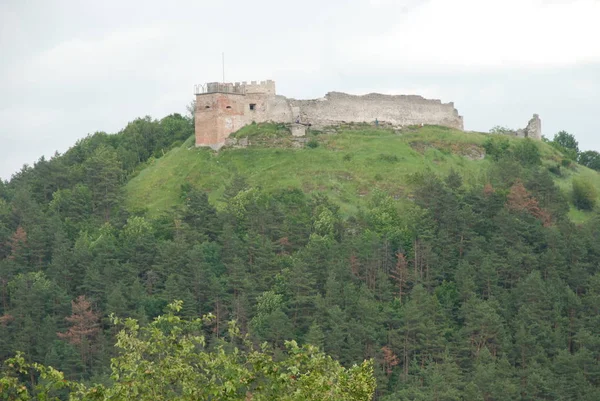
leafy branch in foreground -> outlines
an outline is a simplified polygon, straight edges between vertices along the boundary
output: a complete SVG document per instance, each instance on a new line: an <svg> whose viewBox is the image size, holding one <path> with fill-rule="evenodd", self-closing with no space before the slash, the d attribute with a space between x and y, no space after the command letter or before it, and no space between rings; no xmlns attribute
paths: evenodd
<svg viewBox="0 0 600 401"><path fill-rule="evenodd" d="M135 319L123 320L113 317L114 324L124 326L117 336L118 357L112 359L112 385L87 385L65 380L63 374L55 369L38 364L28 364L20 353L5 362L6 368L0 380L0 399L5 400L55 400L60 395L67 395L72 400L251 400L255 401L270 400L371 400L375 387L372 360L346 369L312 345L299 346L295 341L286 341L284 352L275 356L266 344L256 347L241 333L235 323L231 321L228 339L221 339L215 344L207 344L203 331L212 320L212 316L187 321L176 315L182 308L181 300L169 305L169 311L142 328Z"/></svg>

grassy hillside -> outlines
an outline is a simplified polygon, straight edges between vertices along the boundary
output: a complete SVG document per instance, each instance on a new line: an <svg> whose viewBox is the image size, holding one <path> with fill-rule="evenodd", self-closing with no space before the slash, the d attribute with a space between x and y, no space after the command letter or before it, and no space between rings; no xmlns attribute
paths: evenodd
<svg viewBox="0 0 600 401"><path fill-rule="evenodd" d="M276 140L274 147L265 146L266 140L260 141L260 145L239 149L226 148L217 153L205 148L195 149L192 137L180 147L172 150L162 158L154 160L126 185L128 207L132 210L147 209L153 216L178 204L181 185L188 182L209 192L211 201L218 205L224 189L236 172L244 175L250 184L267 189L288 188L300 188L307 192L317 191L325 193L341 205L343 213L351 214L368 194L376 188L384 190L402 200L410 194L409 183L412 174L428 170L445 176L452 168L462 174L467 184L485 182L489 161L484 159L483 144L488 135L477 133L468 133L437 126L428 126L398 130L353 125L337 128L332 132L311 134L309 146L298 148L290 146L290 142ZM558 184L567 194L570 189L572 177L580 175L600 189L600 173L579 166L569 169L562 169L562 176L555 178ZM272 124L245 127L237 133L236 137L258 138L263 131L265 138L282 138L282 127ZM560 160L560 155L548 145L539 143L545 166L556 165ZM571 217L578 222L585 219L585 213L572 210ZM509 138L513 142L521 139Z"/></svg>

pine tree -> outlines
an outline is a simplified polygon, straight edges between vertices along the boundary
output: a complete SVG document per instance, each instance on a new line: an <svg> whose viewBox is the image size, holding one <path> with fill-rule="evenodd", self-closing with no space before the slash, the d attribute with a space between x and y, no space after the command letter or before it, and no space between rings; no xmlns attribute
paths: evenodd
<svg viewBox="0 0 600 401"><path fill-rule="evenodd" d="M94 349L94 342L100 330L99 325L100 315L92 310L90 302L83 295L72 301L72 315L64 319L72 325L65 333L61 332L57 333L58 337L78 347L83 365L86 366L90 363Z"/></svg>
<svg viewBox="0 0 600 401"><path fill-rule="evenodd" d="M121 201L120 186L123 174L121 165L113 148L106 146L100 146L94 152L90 158L85 162L84 166L86 174L86 183L92 192L92 211L106 222L110 219L112 210Z"/></svg>

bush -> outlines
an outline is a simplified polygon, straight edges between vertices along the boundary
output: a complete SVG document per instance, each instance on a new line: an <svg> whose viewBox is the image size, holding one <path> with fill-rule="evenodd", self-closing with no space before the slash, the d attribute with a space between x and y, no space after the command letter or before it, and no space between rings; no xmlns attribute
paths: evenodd
<svg viewBox="0 0 600 401"><path fill-rule="evenodd" d="M557 176L562 176L561 166L560 164L556 164L549 167L548 166L548 171L553 174Z"/></svg>
<svg viewBox="0 0 600 401"><path fill-rule="evenodd" d="M592 184L588 182L581 178L577 178L573 180L573 202L576 207L581 210L591 210L595 207L597 198L597 194L596 190Z"/></svg>
<svg viewBox="0 0 600 401"><path fill-rule="evenodd" d="M560 131L559 133L555 134L554 139L548 142L549 144L563 154L565 158L575 162L577 161L579 152L578 143L573 135L570 134L565 131Z"/></svg>
<svg viewBox="0 0 600 401"><path fill-rule="evenodd" d="M279 400L341 400L356 401L372 399L376 384L371 359L345 369L341 364L312 345L299 346L295 341L286 341L283 350L273 351L267 345L255 346L231 321L228 335L209 347L203 334L215 319L211 316L185 321L178 316L183 304L179 300L168 306L169 312L156 318L148 325L140 327L137 320L111 318L114 323L124 327L117 335L117 351L111 365L113 380L108 384L93 385L66 380L64 374L50 367L35 363L28 364L21 353L9 359L0 368L0 395L4 400L57 399L56 395L63 393L62 399L75 399L83 401L102 400L250 400ZM23 381L25 372L31 373L31 383ZM39 382L35 383L34 378L40 376Z"/></svg>
<svg viewBox="0 0 600 401"><path fill-rule="evenodd" d="M177 148L182 146L184 142L183 140L177 140L173 142L169 148L170 149L172 149Z"/></svg>
<svg viewBox="0 0 600 401"><path fill-rule="evenodd" d="M578 163L582 165L600 172L600 153L593 151L585 151L580 153L578 159Z"/></svg>
<svg viewBox="0 0 600 401"><path fill-rule="evenodd" d="M489 131L490 134L511 135L513 135L515 134L515 130L506 127L500 126L496 126L492 128Z"/></svg>
<svg viewBox="0 0 600 401"><path fill-rule="evenodd" d="M536 166L541 164L541 154L539 149L536 143L532 139L526 138L516 145L514 151L514 156L516 160L520 163L525 166Z"/></svg>
<svg viewBox="0 0 600 401"><path fill-rule="evenodd" d="M506 156L510 154L509 150L510 146L509 140L505 137L498 136L494 136L487 139L483 145L486 152L486 156L488 156L497 162L501 158Z"/></svg>
<svg viewBox="0 0 600 401"><path fill-rule="evenodd" d="M579 153L578 142L573 135L565 131L561 131L554 135L552 143L553 145L557 145L558 148L566 149L574 151L575 154Z"/></svg>
<svg viewBox="0 0 600 401"><path fill-rule="evenodd" d="M386 162L395 163L399 160L397 156L392 154L383 154L383 153L379 155L379 159Z"/></svg>
<svg viewBox="0 0 600 401"><path fill-rule="evenodd" d="M310 148L317 148L319 145L318 141L315 139L310 139L306 144L307 147Z"/></svg>

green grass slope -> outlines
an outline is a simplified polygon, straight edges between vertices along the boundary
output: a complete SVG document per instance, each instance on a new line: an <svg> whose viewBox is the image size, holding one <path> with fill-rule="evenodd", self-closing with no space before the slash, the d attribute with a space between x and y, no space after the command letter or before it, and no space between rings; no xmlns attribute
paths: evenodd
<svg viewBox="0 0 600 401"><path fill-rule="evenodd" d="M227 148L217 152L204 148L193 148L193 137L158 160L153 161L125 186L129 210L146 210L154 216L180 203L181 184L190 183L209 192L210 200L218 205L223 191L236 173L244 175L250 184L267 190L291 188L300 188L306 192L316 191L325 193L340 204L344 213L349 214L356 210L366 196L376 188L384 190L399 199L409 196L409 182L412 174L428 170L445 176L452 168L462 174L466 183L484 182L489 161L484 159L483 144L488 135L477 133L469 133L438 126L427 126L398 131L382 128L377 129L365 125L340 127L333 133L309 136L314 148L303 145L299 148L278 143L276 147L268 147L263 140L260 145L237 149ZM567 193L572 177L582 175L600 189L600 174L579 166L556 180ZM256 138L263 130L267 137L282 137L282 127L273 124L244 127L235 137ZM548 145L540 143L545 164L555 164L559 157L556 151ZM572 217L576 221L585 219L585 214L573 210ZM510 138L514 142L520 139Z"/></svg>

